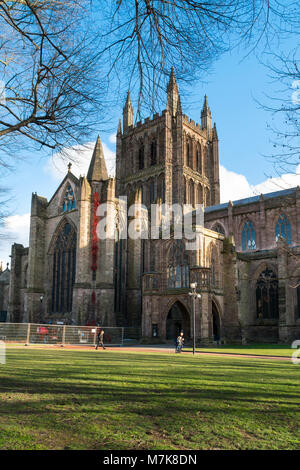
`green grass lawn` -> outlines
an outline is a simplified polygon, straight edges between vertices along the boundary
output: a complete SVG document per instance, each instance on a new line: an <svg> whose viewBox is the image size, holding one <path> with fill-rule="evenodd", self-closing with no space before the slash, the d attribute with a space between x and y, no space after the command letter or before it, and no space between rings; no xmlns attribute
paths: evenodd
<svg viewBox="0 0 300 470"><path fill-rule="evenodd" d="M286 345L270 344L253 344L249 345L223 345L212 347L207 347L196 348L196 351L203 352L216 352L221 353L240 354L244 354L270 356L280 356L291 357L295 349L290 348ZM184 349L191 351L192 347L190 346Z"/></svg>
<svg viewBox="0 0 300 470"><path fill-rule="evenodd" d="M0 365L0 449L7 449L177 449L300 449L299 422L299 381L300 367L288 361L261 359L166 354L142 352L16 349L8 348L6 365Z"/></svg>

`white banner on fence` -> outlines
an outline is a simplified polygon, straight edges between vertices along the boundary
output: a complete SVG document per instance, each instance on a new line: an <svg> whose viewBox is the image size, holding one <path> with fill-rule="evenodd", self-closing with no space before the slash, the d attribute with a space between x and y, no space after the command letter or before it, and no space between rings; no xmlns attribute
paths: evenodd
<svg viewBox="0 0 300 470"><path fill-rule="evenodd" d="M6 362L6 347L4 342L2 341L0 341L0 364L5 364Z"/></svg>

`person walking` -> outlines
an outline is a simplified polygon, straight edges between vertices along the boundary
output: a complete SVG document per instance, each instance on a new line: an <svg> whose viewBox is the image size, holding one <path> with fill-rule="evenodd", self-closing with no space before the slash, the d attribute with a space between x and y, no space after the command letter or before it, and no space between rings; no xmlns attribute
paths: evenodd
<svg viewBox="0 0 300 470"><path fill-rule="evenodd" d="M102 346L103 349L107 349L104 347L103 340L104 334L104 330L102 329L100 329L97 336L97 342L96 347L95 349L97 350L99 346Z"/></svg>
<svg viewBox="0 0 300 470"><path fill-rule="evenodd" d="M174 352L178 353L181 353L182 351L183 346L184 342L183 332L181 332L177 338L177 342L176 351Z"/></svg>

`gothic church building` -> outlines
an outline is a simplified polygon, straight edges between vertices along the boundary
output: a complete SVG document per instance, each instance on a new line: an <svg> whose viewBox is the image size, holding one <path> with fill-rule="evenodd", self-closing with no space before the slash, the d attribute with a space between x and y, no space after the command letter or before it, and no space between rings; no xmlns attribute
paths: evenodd
<svg viewBox="0 0 300 470"><path fill-rule="evenodd" d="M116 153L116 177L108 177L100 136L96 143L87 175L79 178L74 176L69 165L68 172L50 201L34 193L32 197L29 248L15 243L12 247L7 321L18 322L61 321L78 324L97 324L105 326L140 326L142 337L172 340L178 331L183 329L187 338L192 336L193 308L189 285L195 281L202 298L195 301L196 338L204 344L219 340L225 343L270 342L288 343L300 336L300 187L231 202L220 204L219 157L219 144L216 124L212 125L211 113L206 96L201 114L201 123L197 124L183 113L176 79L172 70L168 84L166 110L134 125L134 112L129 93L123 111L123 123L119 122ZM193 251L185 249L185 240L176 239L172 236L168 239L114 239L99 240L96 234L98 204L106 202L117 206L120 196L127 196L129 206L133 203L141 203L150 210L151 204L203 204L205 208L205 226L199 249Z"/></svg>

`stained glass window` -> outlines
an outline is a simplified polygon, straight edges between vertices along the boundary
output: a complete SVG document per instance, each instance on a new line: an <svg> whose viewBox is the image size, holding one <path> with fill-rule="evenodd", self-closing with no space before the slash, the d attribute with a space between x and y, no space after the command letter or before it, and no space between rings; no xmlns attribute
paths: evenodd
<svg viewBox="0 0 300 470"><path fill-rule="evenodd" d="M256 286L257 313L257 318L278 318L279 314L278 305L278 281L276 276L272 270L267 269L261 273L258 279Z"/></svg>
<svg viewBox="0 0 300 470"><path fill-rule="evenodd" d="M288 244L291 244L292 242L291 230L291 226L286 216L287 215L282 214L278 219L278 222L277 222L275 231L276 235L276 240L277 242L280 237L286 240Z"/></svg>
<svg viewBox="0 0 300 470"><path fill-rule="evenodd" d="M189 277L188 256L185 251L184 242L181 240L176 240L173 245L170 251L169 257L168 276L168 288L185 288L189 287Z"/></svg>
<svg viewBox="0 0 300 470"><path fill-rule="evenodd" d="M75 281L76 265L76 231L69 223L65 223L57 235L55 244L52 251L53 260L52 283L52 312L66 313L72 311L72 304L73 286Z"/></svg>
<svg viewBox="0 0 300 470"><path fill-rule="evenodd" d="M242 233L242 249L243 251L250 250L256 250L257 246L256 245L256 232L254 228L253 224L251 221L247 221L244 225L244 227Z"/></svg>

